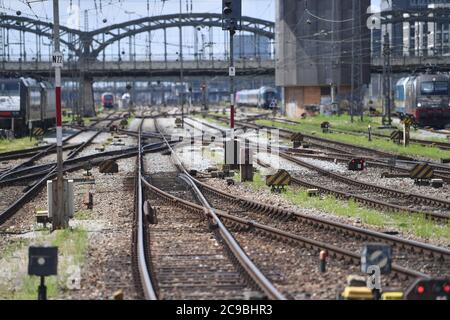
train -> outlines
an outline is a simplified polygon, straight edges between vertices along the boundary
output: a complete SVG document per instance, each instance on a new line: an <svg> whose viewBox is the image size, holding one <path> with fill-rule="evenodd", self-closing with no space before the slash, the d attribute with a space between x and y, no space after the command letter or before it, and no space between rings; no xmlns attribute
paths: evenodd
<svg viewBox="0 0 450 320"><path fill-rule="evenodd" d="M46 130L51 127L54 127L56 123L56 108L55 89L52 83L45 81L39 81L35 79L22 77L18 79L14 78L10 79L0 79L0 130L11 130L17 138L29 133L30 123L32 128L38 127Z"/></svg>
<svg viewBox="0 0 450 320"><path fill-rule="evenodd" d="M399 79L396 84L395 91L395 112L401 116L407 115L412 116L417 126L423 127L427 126L439 129L447 126L450 122L450 77L448 74L438 73L434 74L430 73L426 73L409 76Z"/></svg>
<svg viewBox="0 0 450 320"><path fill-rule="evenodd" d="M236 104L239 108L241 106L254 107L266 109L271 109L276 108L278 99L278 94L276 89L269 87L260 87L262 88L251 90L241 90L236 93Z"/></svg>
<svg viewBox="0 0 450 320"><path fill-rule="evenodd" d="M101 95L101 99L102 107L106 110L111 110L115 108L115 98L114 94L109 92L106 92Z"/></svg>

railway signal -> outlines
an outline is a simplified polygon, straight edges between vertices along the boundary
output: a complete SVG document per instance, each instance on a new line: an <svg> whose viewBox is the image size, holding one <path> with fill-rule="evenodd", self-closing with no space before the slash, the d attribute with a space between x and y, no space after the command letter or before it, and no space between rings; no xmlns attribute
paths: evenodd
<svg viewBox="0 0 450 320"><path fill-rule="evenodd" d="M373 243L375 244L366 244L363 248L361 256L361 271L368 274L370 266L376 266L380 269L380 274L388 274L391 272L392 254L392 250L391 246L383 244Z"/></svg>
<svg viewBox="0 0 450 320"><path fill-rule="evenodd" d="M348 170L353 171L363 171L365 168L365 159L359 158L354 158L356 159L352 159L348 164Z"/></svg>
<svg viewBox="0 0 450 320"><path fill-rule="evenodd" d="M450 300L450 279L419 279L412 285L407 289L405 297L406 297L406 300Z"/></svg>
<svg viewBox="0 0 450 320"><path fill-rule="evenodd" d="M44 247L30 246L28 256L29 256L28 267L28 275L40 276L40 284L38 288L38 300L47 300L47 295L45 283L45 277L48 276L57 275L58 255L58 247Z"/></svg>
<svg viewBox="0 0 450 320"><path fill-rule="evenodd" d="M229 67L230 73L229 72L230 84L230 127L234 132L235 97L234 90L235 92L234 85L235 68L234 65L234 35L237 30L241 30L242 10L242 5L241 0L223 0L222 5L222 29L230 31L230 63Z"/></svg>

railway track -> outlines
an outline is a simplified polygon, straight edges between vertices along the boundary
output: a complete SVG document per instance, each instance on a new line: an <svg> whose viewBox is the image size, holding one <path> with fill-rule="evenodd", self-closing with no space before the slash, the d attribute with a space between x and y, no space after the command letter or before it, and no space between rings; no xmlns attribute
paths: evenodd
<svg viewBox="0 0 450 320"><path fill-rule="evenodd" d="M200 199L201 205L186 201L156 187L154 176L152 184L143 178L142 169L142 156L140 152L138 179L138 223L137 251L136 256L141 258L138 263L143 290L147 299L161 298L165 299L208 298L244 298L243 293L251 287L266 294L269 299L285 299L253 264L218 218L215 213L192 182L192 186L196 195ZM143 182L153 203L159 204L158 211L158 226L142 226L143 217L142 208L143 204L142 189ZM187 194L182 190L174 186L175 174L160 178L159 185L173 192ZM190 177L185 173L184 179L189 183ZM173 212L173 206L178 207L177 211ZM146 235L150 238L150 243L144 240L149 240ZM152 275L148 271L151 267ZM167 146L171 148L167 141Z"/></svg>
<svg viewBox="0 0 450 320"><path fill-rule="evenodd" d="M418 139L414 138L410 138L410 142L416 144L424 146L433 146L446 151L450 151L450 143L446 142ZM368 136L368 133L364 131L354 131L350 130L338 129L331 127L331 130L334 132L353 135L358 136ZM269 119L275 122L292 124L297 125L302 125L302 123L297 121L279 118ZM370 135L390 140L390 135L387 135L379 133L373 133L373 131ZM247 118L248 121L253 121L251 116L250 118Z"/></svg>
<svg viewBox="0 0 450 320"><path fill-rule="evenodd" d="M52 163L28 168L20 169L16 172L9 173L12 174L20 174L10 179L1 181L0 186L7 186L13 183L22 183L25 181L34 181L26 187L23 194L17 199L3 210L0 214L0 225L4 224L10 218L26 203L34 198L46 184L46 181L53 178L56 174L56 164ZM97 165L107 159L114 160L136 156L138 152L138 148L131 148L107 152L76 158L77 155L93 141L95 137L86 141L76 149L72 151L68 157L64 162L64 172L79 170L84 168L87 163L91 163L91 165ZM162 144L146 146L144 152L153 152L163 150ZM110 124L117 120L111 120Z"/></svg>
<svg viewBox="0 0 450 320"><path fill-rule="evenodd" d="M353 157L364 157L380 163L381 166L386 166L387 159L396 159L396 161L404 163L408 165L407 167L395 166L395 169L404 173L408 173L415 164L422 163L425 161L418 160L411 157L400 155L364 147L327 139L311 135L307 135L302 133L306 141L311 145L323 149L330 150L333 152L346 156ZM245 128L260 130L261 129L271 129L278 130L281 138L290 139L293 133L298 133L298 131L289 130L272 126L262 125L241 121L235 121L235 124ZM450 167L439 163L427 161L427 162L434 170L434 177L443 179L445 181L450 182ZM229 123L229 120L219 116L210 114L211 117L225 123Z"/></svg>
<svg viewBox="0 0 450 320"><path fill-rule="evenodd" d="M340 174L334 173L280 151L280 157L306 168L319 173L324 176L345 185L344 187L325 187L333 183L311 183L303 179L297 177L293 177L293 182L308 188L317 188L322 191L333 194L339 197L352 198L359 202L376 208L380 208L394 211L415 214L423 214L426 218L435 220L441 222L447 223L449 219L450 202L446 200L402 191L352 179ZM366 196L359 196L363 191L370 192L370 199ZM411 204L419 205L419 208L411 208ZM350 192L350 186L356 188ZM338 188L343 190L339 192Z"/></svg>
<svg viewBox="0 0 450 320"><path fill-rule="evenodd" d="M276 228L265 223L255 222L255 220L240 217L229 213L233 211L231 204L240 207L236 211L242 213L242 208L248 211L253 211L259 214L263 214L275 219L281 219L282 223L295 221L295 225L301 225L316 229L316 231L329 236L328 231L334 231L338 235L344 235L354 240L358 238L358 243L377 240L388 243L399 249L396 257L401 260L402 255L409 253L409 264L414 264L410 261L419 260L424 260L424 255L429 255L434 262L427 261L426 263L435 263L429 270L432 275L440 274L444 269L448 273L447 266L450 261L450 251L446 249L408 240L402 239L384 234L311 217L269 206L223 192L193 178L192 179L207 196L212 194L218 199L216 201L212 200L218 216L224 223L238 229L259 234L291 244L299 244L314 250L329 250L335 258L344 260L356 265L360 264L360 256L355 251L355 247L344 248L333 245L326 241L319 241L317 235L309 237ZM394 272L403 279L427 278L429 275L412 268L394 264ZM334 243L340 243L339 240L334 239ZM171 199L175 201L182 201L177 199ZM195 207L195 203L189 206ZM417 267L423 267L423 265L417 265ZM212 199L208 196L208 200Z"/></svg>
<svg viewBox="0 0 450 320"><path fill-rule="evenodd" d="M294 216L311 221L304 221L307 223L317 224L320 228L335 229L339 232L353 234L358 237L369 240L386 242L394 246L396 245L400 248L407 248L412 252L424 252L438 258L450 258L450 250L414 241L407 240L381 233L358 228L324 220L319 218L315 218L290 211L267 205L257 203L248 199L237 196L232 196L222 191L213 188L197 180L196 181L201 188L205 188L205 192L211 192L218 196L236 203L241 204L245 207L250 208L259 208L263 211L273 216L288 217ZM214 128L219 131L223 129L220 129L211 124L211 128Z"/></svg>
<svg viewBox="0 0 450 320"><path fill-rule="evenodd" d="M332 194L342 199L352 199L361 204L374 208L395 212L423 215L427 218L440 222L448 223L449 217L450 202L446 200L431 197L419 194L409 193L381 186L371 183L364 182L353 179L340 174L334 173L302 160L284 151L280 151L279 156L291 162L313 171L317 172L321 175L336 182L345 185L337 188L333 183L316 183L294 176L292 181L297 184L304 187L317 189L324 193ZM217 126L198 121L194 119L190 119L220 132L223 136L226 132ZM267 164L259 160L260 165L267 166ZM370 194L366 195L360 195L363 191ZM356 188L352 193L348 190L352 188ZM433 207L431 212L429 206ZM394 201L392 197L396 197ZM412 209L411 205L415 205Z"/></svg>

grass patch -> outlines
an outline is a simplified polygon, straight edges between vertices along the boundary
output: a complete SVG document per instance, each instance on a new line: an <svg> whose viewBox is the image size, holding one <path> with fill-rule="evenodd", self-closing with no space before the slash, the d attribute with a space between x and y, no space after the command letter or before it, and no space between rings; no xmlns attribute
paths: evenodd
<svg viewBox="0 0 450 320"><path fill-rule="evenodd" d="M200 121L203 121L211 123L223 127L221 126L226 126L223 122L211 117L206 116L206 117L201 116L197 116L193 118Z"/></svg>
<svg viewBox="0 0 450 320"><path fill-rule="evenodd" d="M127 120L128 122L127 127L129 127L134 120L135 118L134 114L133 116L130 116Z"/></svg>
<svg viewBox="0 0 450 320"><path fill-rule="evenodd" d="M74 218L77 220L88 220L92 219L92 211L90 210L79 210L81 211L77 211L74 215Z"/></svg>
<svg viewBox="0 0 450 320"><path fill-rule="evenodd" d="M21 150L29 148L34 147L37 142L37 140L33 137L30 141L30 137L21 137L23 138L18 138L10 140L2 139L0 139L0 153L3 152L7 152L12 151Z"/></svg>
<svg viewBox="0 0 450 320"><path fill-rule="evenodd" d="M39 277L28 277L26 263L27 263L28 247L31 243L35 245L49 245L58 246L58 276L46 277L47 295L49 299L60 297L63 292L68 289L68 279L84 262L88 244L88 236L87 231L80 228L74 228L51 233L47 231L40 232L36 239L30 240L19 240L2 252L1 256L2 266L6 269L10 270L16 284L13 289L0 286L0 299L27 300L33 300L37 299L37 290L40 281Z"/></svg>
<svg viewBox="0 0 450 320"><path fill-rule="evenodd" d="M446 225L440 225L425 218L425 215L412 215L400 213L388 212L381 212L373 209L362 207L352 200L348 201L342 201L331 195L327 195L320 197L309 197L306 191L289 188L283 196L293 204L306 208L310 208L322 210L334 215L344 217L359 218L363 224L387 228L392 228L398 230L410 232L417 236L429 239L430 238L450 240L450 222Z"/></svg>
<svg viewBox="0 0 450 320"><path fill-rule="evenodd" d="M396 144L383 138L374 137L370 143L367 138L368 137L339 133L333 133L325 134L321 132L320 125L300 124L293 124L275 123L269 120L257 120L256 122L261 125L274 126L295 131L303 132L307 134L313 134L319 137L325 138L336 141L352 144L358 146L368 147L376 150L387 151L401 155L412 156L421 156L432 159L439 160L442 158L446 158L450 157L450 151L446 151L432 146L423 146L415 144L405 147Z"/></svg>
<svg viewBox="0 0 450 320"><path fill-rule="evenodd" d="M353 200L346 201L340 200L331 195L325 195L318 197L309 197L306 191L295 187L288 187L285 192L280 195L292 204L303 208L318 209L330 214L342 217L359 218L362 224L412 233L416 236L428 239L439 239L450 240L450 222L446 225L439 224L426 219L424 215L411 215L406 213L384 212L379 211L361 206ZM265 178L258 173L255 173L253 182L246 182L245 185L255 191L269 190L265 183ZM238 172L234 179L238 182L241 180Z"/></svg>

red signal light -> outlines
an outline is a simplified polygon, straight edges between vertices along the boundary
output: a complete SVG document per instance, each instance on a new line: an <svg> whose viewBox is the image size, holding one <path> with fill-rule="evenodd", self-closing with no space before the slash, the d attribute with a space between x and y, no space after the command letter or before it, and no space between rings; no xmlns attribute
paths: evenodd
<svg viewBox="0 0 450 320"><path fill-rule="evenodd" d="M417 292L420 294L423 294L425 291L425 287L423 285L419 285L417 288Z"/></svg>
<svg viewBox="0 0 450 320"><path fill-rule="evenodd" d="M445 284L443 287L444 292L446 293L450 293L450 284Z"/></svg>

